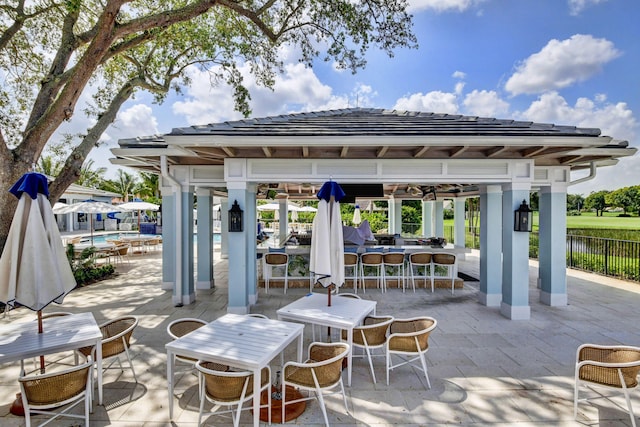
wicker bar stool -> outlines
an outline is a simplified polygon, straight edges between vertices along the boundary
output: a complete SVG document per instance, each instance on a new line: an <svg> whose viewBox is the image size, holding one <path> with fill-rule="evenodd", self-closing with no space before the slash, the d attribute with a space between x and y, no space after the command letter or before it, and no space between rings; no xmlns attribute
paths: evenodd
<svg viewBox="0 0 640 427"><path fill-rule="evenodd" d="M422 277L424 280L424 285L426 290L427 278L430 279L432 294L434 291L434 282L432 258L433 254L430 252L417 252L409 254L409 272L411 279L411 284L415 293L415 279ZM420 274L421 269L425 273Z"/></svg>
<svg viewBox="0 0 640 427"><path fill-rule="evenodd" d="M382 292L386 291L384 290L383 270L383 253L379 252L367 252L360 255L360 278L362 285L363 292L366 292L366 278L375 277L377 282L377 287L381 288ZM365 276L365 268L375 269L375 276Z"/></svg>
<svg viewBox="0 0 640 427"><path fill-rule="evenodd" d="M265 292L268 293L270 280L277 277L272 276L274 268L280 267L284 269L284 276L277 278L284 280L284 294L286 294L288 283L288 267L289 257L287 253L274 252L272 253L266 253L263 258L264 262L263 275L265 283Z"/></svg>
<svg viewBox="0 0 640 427"><path fill-rule="evenodd" d="M438 272L438 267L443 267L447 269L447 275L442 277L451 278L451 293L454 294L455 280L457 276L458 268L457 262L457 258L455 254L447 253L433 253L432 260L433 271L432 275L434 279L439 276L435 274Z"/></svg>

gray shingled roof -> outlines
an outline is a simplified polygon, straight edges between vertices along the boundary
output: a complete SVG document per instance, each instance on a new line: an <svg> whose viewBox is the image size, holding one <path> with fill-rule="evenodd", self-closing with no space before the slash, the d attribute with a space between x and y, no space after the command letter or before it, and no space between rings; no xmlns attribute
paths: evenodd
<svg viewBox="0 0 640 427"><path fill-rule="evenodd" d="M598 137L601 130L594 128L580 128L569 126L470 116L389 110L369 108L345 109L283 115L270 117L249 119L197 126L174 128L169 135L175 136L184 135L264 136L355 136L402 136L413 135L448 136L452 135L467 136L589 136Z"/></svg>

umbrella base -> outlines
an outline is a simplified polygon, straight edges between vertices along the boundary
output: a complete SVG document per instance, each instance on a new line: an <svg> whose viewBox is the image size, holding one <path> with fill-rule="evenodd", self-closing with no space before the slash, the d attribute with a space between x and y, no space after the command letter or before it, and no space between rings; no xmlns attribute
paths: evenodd
<svg viewBox="0 0 640 427"><path fill-rule="evenodd" d="M17 416L24 416L25 414L23 405L22 400L21 393L17 393L16 398L13 402L10 408L10 413Z"/></svg>

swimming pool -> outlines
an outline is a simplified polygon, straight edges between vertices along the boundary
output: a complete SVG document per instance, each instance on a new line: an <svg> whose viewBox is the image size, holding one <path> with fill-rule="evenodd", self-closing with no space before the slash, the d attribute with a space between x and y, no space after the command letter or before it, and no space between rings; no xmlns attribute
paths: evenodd
<svg viewBox="0 0 640 427"><path fill-rule="evenodd" d="M107 240L117 240L123 237L132 236L138 236L138 233L112 233L108 234L101 234L93 236L93 243L106 243ZM214 244L219 244L221 240L221 235L218 233L213 233ZM82 238L82 243L87 243L91 241L91 236L85 235ZM162 237L158 236L149 234L142 234L139 236L152 238L155 237ZM197 233L194 236L194 243L197 242Z"/></svg>

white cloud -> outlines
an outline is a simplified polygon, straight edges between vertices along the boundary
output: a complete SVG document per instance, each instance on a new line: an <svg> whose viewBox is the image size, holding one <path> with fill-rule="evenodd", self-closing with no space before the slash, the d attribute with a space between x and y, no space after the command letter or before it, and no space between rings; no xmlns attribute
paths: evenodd
<svg viewBox="0 0 640 427"><path fill-rule="evenodd" d="M596 95L595 100L584 98L579 98L572 107L564 98L554 91L541 96L529 106L527 110L518 114L523 119L537 122L573 125L580 127L592 127L600 128L603 135L609 135L617 139L625 139L632 142L637 138L638 124L632 112L624 102L614 103L602 102L602 95Z"/></svg>
<svg viewBox="0 0 640 427"><path fill-rule="evenodd" d="M586 80L595 74L601 71L603 65L619 56L620 52L614 47L613 43L605 39L598 39L588 35L577 34L568 39L560 41L555 39L551 40L541 51L532 55L517 67L516 71L509 79L504 88L514 95L540 93L551 90L555 90L569 86L577 82Z"/></svg>
<svg viewBox="0 0 640 427"><path fill-rule="evenodd" d="M331 87L321 82L312 69L307 68L301 63L285 65L283 74L276 77L273 90L258 86L249 72L249 65L240 67L245 83L251 94L251 117L261 117L295 112L343 108L358 105L362 107L371 105L377 93L369 86L358 84L350 95L336 95ZM176 102L172 106L174 114L185 116L189 124L205 124L223 121L240 119L241 115L233 110L232 90L225 85L211 87L208 73L193 70L190 75L194 83L187 89L184 100Z"/></svg>
<svg viewBox="0 0 640 427"><path fill-rule="evenodd" d="M594 100L586 98L579 98L573 106L555 91L543 95L533 102L527 110L518 114L521 119L538 122L573 125L580 127L588 127L601 129L602 134L618 139L629 141L630 146L638 146L638 136L639 124L632 112L624 102L608 103L605 96L601 94L594 95ZM622 158L617 165L598 169L595 179L569 187L568 193L588 195L591 191L612 190L629 185L640 185L640 159L637 155L630 158ZM579 178L586 174L575 173L571 180Z"/></svg>
<svg viewBox="0 0 640 427"><path fill-rule="evenodd" d="M509 113L509 103L501 99L495 91L477 90L473 90L471 93L467 94L463 102L463 104L468 114L484 117L506 118Z"/></svg>
<svg viewBox="0 0 640 427"><path fill-rule="evenodd" d="M453 93L438 91L433 91L425 94L419 93L415 93L401 98L397 100L393 108L397 110L419 111L439 113L458 114L458 104L456 95Z"/></svg>
<svg viewBox="0 0 640 427"><path fill-rule="evenodd" d="M466 77L466 73L461 71L455 71L452 75L453 78L460 79L465 79Z"/></svg>
<svg viewBox="0 0 640 427"><path fill-rule="evenodd" d="M413 13L423 10L432 10L437 12L456 11L462 12L470 8L475 5L482 3L483 0L409 0L409 11Z"/></svg>
<svg viewBox="0 0 640 427"><path fill-rule="evenodd" d="M586 8L592 5L595 5L606 2L608 0L568 0L568 4L570 13L570 15L574 16L579 14Z"/></svg>

